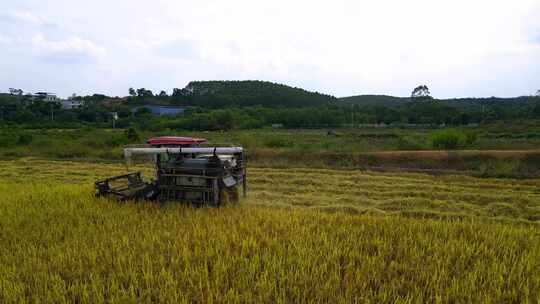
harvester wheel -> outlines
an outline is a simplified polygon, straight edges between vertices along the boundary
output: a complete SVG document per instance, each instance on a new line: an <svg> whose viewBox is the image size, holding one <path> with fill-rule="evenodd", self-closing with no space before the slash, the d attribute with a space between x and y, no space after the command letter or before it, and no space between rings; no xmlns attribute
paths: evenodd
<svg viewBox="0 0 540 304"><path fill-rule="evenodd" d="M227 192L229 197L229 201L235 203L239 202L239 192L238 187L234 186L235 187L227 188Z"/></svg>
<svg viewBox="0 0 540 304"><path fill-rule="evenodd" d="M220 191L220 205L228 205L230 202L230 197L229 193L226 188L222 188Z"/></svg>

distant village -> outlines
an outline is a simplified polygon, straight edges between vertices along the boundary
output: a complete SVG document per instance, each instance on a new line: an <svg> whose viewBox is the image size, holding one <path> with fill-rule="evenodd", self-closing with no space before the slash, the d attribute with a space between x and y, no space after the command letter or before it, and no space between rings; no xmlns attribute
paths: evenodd
<svg viewBox="0 0 540 304"><path fill-rule="evenodd" d="M60 105L63 110L71 110L80 108L84 106L86 101L84 99L78 98L76 94L72 94L68 99L59 98L56 93L48 92L42 92L28 93L24 94L23 90L19 89L9 88L9 94L13 96L23 96L27 99L33 102L47 102L56 103ZM182 107L163 105L140 105L142 106L133 107L132 112L136 112L139 108L146 108L154 115L158 116L167 115L181 115L185 113L186 108ZM114 102L123 101L127 101L127 98L116 98ZM106 105L113 102L105 101L102 103Z"/></svg>
<svg viewBox="0 0 540 304"><path fill-rule="evenodd" d="M54 93L46 92L42 92L30 93L24 94L23 90L19 89L9 88L9 94L15 96L24 96L29 98L34 101L55 102L60 103L63 109L69 110L81 107L85 102L81 100L76 100L71 98L65 99L61 99ZM77 95L73 94L73 98Z"/></svg>

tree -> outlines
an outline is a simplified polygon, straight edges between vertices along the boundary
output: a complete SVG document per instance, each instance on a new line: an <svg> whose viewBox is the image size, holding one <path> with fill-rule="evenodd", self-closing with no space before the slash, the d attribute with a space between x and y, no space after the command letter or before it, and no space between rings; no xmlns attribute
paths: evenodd
<svg viewBox="0 0 540 304"><path fill-rule="evenodd" d="M173 92L171 96L174 97L179 97L188 95L189 91L184 88L182 89L177 88L173 88Z"/></svg>
<svg viewBox="0 0 540 304"><path fill-rule="evenodd" d="M138 117L149 117L152 113L152 112L149 108L145 107L139 107L135 112L135 116Z"/></svg>
<svg viewBox="0 0 540 304"><path fill-rule="evenodd" d="M137 94L134 88L130 87L129 90L129 95L133 97L137 96Z"/></svg>
<svg viewBox="0 0 540 304"><path fill-rule="evenodd" d="M540 118L540 103L537 103L532 109L532 113L531 113L534 118Z"/></svg>
<svg viewBox="0 0 540 304"><path fill-rule="evenodd" d="M129 141L130 142L135 142L140 140L140 137L138 133L135 128L130 127L129 129L126 129L124 133L127 138Z"/></svg>
<svg viewBox="0 0 540 304"><path fill-rule="evenodd" d="M539 97L540 97L540 88L538 91L537 89L536 96Z"/></svg>
<svg viewBox="0 0 540 304"><path fill-rule="evenodd" d="M11 95L15 95L22 96L23 94L23 90L21 89L9 88L9 91Z"/></svg>
<svg viewBox="0 0 540 304"><path fill-rule="evenodd" d="M147 90L144 88L140 88L139 90L138 88L136 92L138 97L144 98L149 97L153 97L153 94L151 90Z"/></svg>
<svg viewBox="0 0 540 304"><path fill-rule="evenodd" d="M429 88L425 85L420 85L413 90L411 94L411 100L416 101L421 101L431 99Z"/></svg>
<svg viewBox="0 0 540 304"><path fill-rule="evenodd" d="M168 96L166 92L167 91L162 90L159 94L158 96L161 97L167 97Z"/></svg>

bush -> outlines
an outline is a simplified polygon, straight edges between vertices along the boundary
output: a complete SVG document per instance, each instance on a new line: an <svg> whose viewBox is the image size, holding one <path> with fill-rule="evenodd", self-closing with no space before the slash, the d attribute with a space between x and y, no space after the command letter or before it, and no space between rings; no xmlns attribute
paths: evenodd
<svg viewBox="0 0 540 304"><path fill-rule="evenodd" d="M454 129L444 129L433 132L431 136L431 143L433 148L438 149L444 149L448 150L461 148L472 145L476 140L476 133L466 133L460 130Z"/></svg>
<svg viewBox="0 0 540 304"><path fill-rule="evenodd" d="M20 134L18 138L17 143L19 145L27 145L31 143L33 139L33 136L31 134L25 133L24 134Z"/></svg>
<svg viewBox="0 0 540 304"><path fill-rule="evenodd" d="M400 150L417 150L422 149L422 145L419 139L409 135L399 135L397 141L397 145Z"/></svg>
<svg viewBox="0 0 540 304"><path fill-rule="evenodd" d="M3 133L1 134L0 135L0 147L4 148L11 147L16 145L18 140L15 140L16 137L13 136L13 133Z"/></svg>
<svg viewBox="0 0 540 304"><path fill-rule="evenodd" d="M291 147L295 144L293 142L288 140L284 138L272 138L266 141L265 142L265 146L269 148L284 148Z"/></svg>
<svg viewBox="0 0 540 304"><path fill-rule="evenodd" d="M476 142L477 138L477 133L473 132L467 132L466 135L466 142L465 142L467 146L471 146Z"/></svg>
<svg viewBox="0 0 540 304"><path fill-rule="evenodd" d="M105 145L108 147L113 147L122 146L128 143L130 141L126 137L119 134L120 135L113 135L106 137L105 141Z"/></svg>
<svg viewBox="0 0 540 304"><path fill-rule="evenodd" d="M140 137L136 129L132 128L127 128L125 132L125 136L126 136L129 142L136 142L140 140Z"/></svg>

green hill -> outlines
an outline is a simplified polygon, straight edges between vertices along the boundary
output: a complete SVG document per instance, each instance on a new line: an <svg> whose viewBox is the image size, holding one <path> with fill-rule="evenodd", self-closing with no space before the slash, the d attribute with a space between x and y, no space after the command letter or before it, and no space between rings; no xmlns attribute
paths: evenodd
<svg viewBox="0 0 540 304"><path fill-rule="evenodd" d="M375 106L375 105L379 106L394 107L398 106L411 99L404 97L399 97L384 95L359 95L357 96L352 96L339 98L339 101L342 102L349 103L362 106Z"/></svg>
<svg viewBox="0 0 540 304"><path fill-rule="evenodd" d="M534 96L519 96L517 97L503 98L495 97L473 98L460 98L438 99L432 99L432 101L436 101L447 105L460 106L486 105L497 106L515 106L530 105L531 103L538 102L538 97ZM361 106L374 106L397 107L405 104L412 100L408 97L399 97L384 95L358 95L356 96L343 97L338 99L340 102L353 104Z"/></svg>
<svg viewBox="0 0 540 304"><path fill-rule="evenodd" d="M274 107L300 107L319 106L335 102L338 99L332 96L315 92L311 92L303 89L265 81L191 81L183 90L175 89L173 96L173 103L180 104L214 108L232 106L257 106L255 105Z"/></svg>

